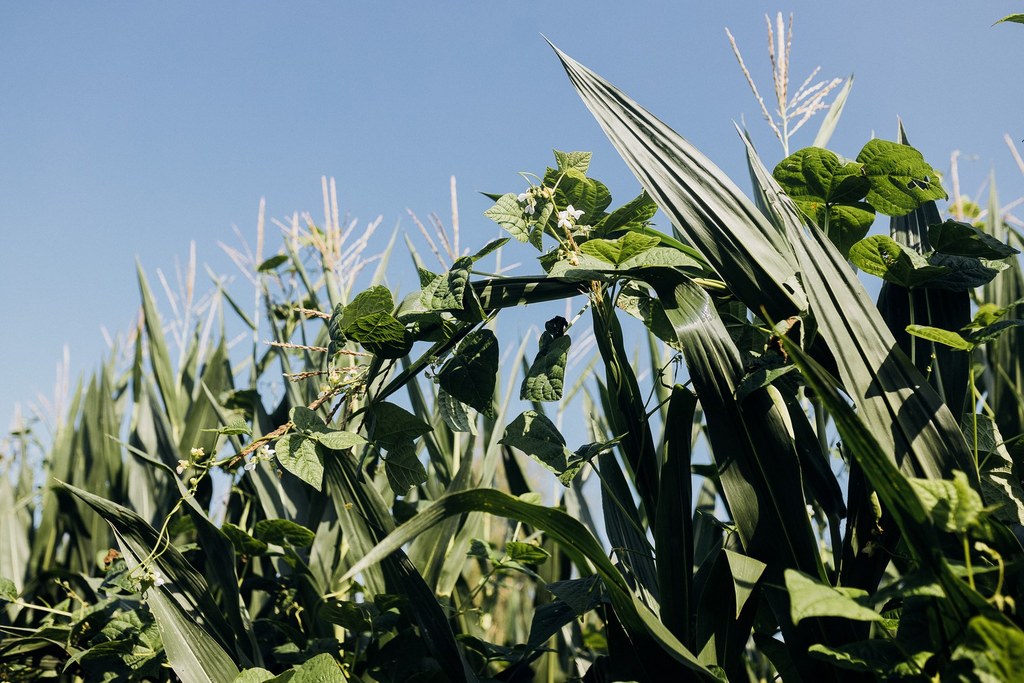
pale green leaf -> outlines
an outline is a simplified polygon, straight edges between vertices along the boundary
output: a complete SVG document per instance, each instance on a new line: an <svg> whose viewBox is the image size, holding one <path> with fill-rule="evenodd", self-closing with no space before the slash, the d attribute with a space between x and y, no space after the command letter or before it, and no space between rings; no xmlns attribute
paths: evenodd
<svg viewBox="0 0 1024 683"><path fill-rule="evenodd" d="M862 621L882 621L882 616L873 610L859 604L854 598L797 571L792 569L786 569L784 574L786 587L790 597L791 617L794 623L798 623L804 619L816 617L834 617Z"/></svg>
<svg viewBox="0 0 1024 683"><path fill-rule="evenodd" d="M556 161L558 171L567 171L571 169L583 174L587 173L592 157L592 153L582 151L564 152L555 150L554 154Z"/></svg>
<svg viewBox="0 0 1024 683"><path fill-rule="evenodd" d="M928 326L914 324L907 326L906 331L911 335L946 345L958 350L969 351L973 350L976 345L956 332Z"/></svg>
<svg viewBox="0 0 1024 683"><path fill-rule="evenodd" d="M525 564L541 565L550 557L550 553L539 546L532 543L510 541L506 543L505 552L509 559L513 561Z"/></svg>
<svg viewBox="0 0 1024 683"><path fill-rule="evenodd" d="M591 239L579 246L581 252L613 265L618 265L658 245L661 241L658 237L644 235L638 232L629 232L616 239Z"/></svg>
<svg viewBox="0 0 1024 683"><path fill-rule="evenodd" d="M527 242L530 235L529 225L524 214L522 206L514 193L508 193L501 196L491 208L484 212L485 216L496 222L516 239L521 242Z"/></svg>
<svg viewBox="0 0 1024 683"><path fill-rule="evenodd" d="M984 506L980 496L971 486L963 472L954 471L952 481L946 480L910 478L908 480L922 504L938 528L947 532L964 533L980 524L984 510Z"/></svg>
<svg viewBox="0 0 1024 683"><path fill-rule="evenodd" d="M331 450L345 450L368 442L365 438L353 432L338 430L327 431L314 433L312 437L324 447Z"/></svg>
<svg viewBox="0 0 1024 683"><path fill-rule="evenodd" d="M920 254L884 235L876 235L864 239L854 244L849 253L850 260L858 267L868 273L904 287L911 288L925 284L949 272L949 268L931 264Z"/></svg>
<svg viewBox="0 0 1024 683"><path fill-rule="evenodd" d="M298 434L288 434L277 441L275 448L276 458L283 468L301 479L317 490L321 490L324 468L314 440Z"/></svg>

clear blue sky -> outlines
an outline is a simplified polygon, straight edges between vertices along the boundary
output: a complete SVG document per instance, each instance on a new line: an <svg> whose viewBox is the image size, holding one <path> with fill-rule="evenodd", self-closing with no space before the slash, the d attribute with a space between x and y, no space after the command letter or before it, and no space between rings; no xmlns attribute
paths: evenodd
<svg viewBox="0 0 1024 683"><path fill-rule="evenodd" d="M6 421L16 403L50 391L63 344L70 344L74 374L95 368L106 348L99 328L128 329L137 308L134 258L151 273L187 258L189 241L196 240L199 258L220 272L234 272L216 242L234 243L233 224L252 236L261 196L272 218L302 210L321 215L320 176L336 176L342 211L366 221L383 214L385 225L411 225L404 212L448 214L448 176L458 177L464 238L476 246L496 233L482 214L488 202L473 192L517 189L517 170L542 171L552 148L594 150L593 175L607 181L617 199L627 200L639 189L578 99L540 33L626 91L694 142L745 187L746 169L732 122L744 116L765 159L776 162L780 151L758 114L722 31L730 26L763 90L769 86L763 14L794 11L793 75L798 82L819 63L824 76L856 75L856 84L831 148L852 158L872 133L891 139L902 115L912 141L932 164L947 171L950 151L961 149L964 190L971 193L994 168L1005 200L1024 194L1024 179L1009 155L1002 136L1024 139L1024 25L990 25L1005 14L1023 11L1020 1L942 2L593 2L239 2L217 2L128 3L8 2L0 7L0 286L5 316L0 335L0 413ZM795 147L810 144L815 126L810 125Z"/></svg>

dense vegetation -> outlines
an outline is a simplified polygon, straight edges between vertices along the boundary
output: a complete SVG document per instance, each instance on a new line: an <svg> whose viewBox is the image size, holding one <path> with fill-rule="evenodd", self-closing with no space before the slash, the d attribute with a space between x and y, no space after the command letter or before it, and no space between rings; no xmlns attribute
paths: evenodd
<svg viewBox="0 0 1024 683"><path fill-rule="evenodd" d="M395 242L371 255L370 231L340 224L336 202L322 224L294 222L276 255L234 253L256 289L254 310L218 285L205 301L178 300L176 322L166 325L140 268L140 325L122 350L74 392L70 407L48 440L27 427L11 436L0 482L0 679L281 681L782 680L1011 680L1024 675L1022 537L1024 518L1024 321L1013 317L1024 296L1019 234L1001 218L995 194L983 220L943 218L940 176L898 130L896 141L868 140L854 161L824 149L839 113L827 117L813 147L795 151L770 172L742 133L754 188L751 200L700 151L601 78L556 49L574 87L644 188L639 196L615 208L606 185L588 175L590 154L555 152L555 162L521 191L494 194L486 214L510 235L467 251L436 221L438 273L409 245L420 288L397 302L385 281ZM524 341L503 333L503 322L524 307L545 328ZM502 276L505 255L537 254L536 276ZM876 306L855 271L884 280ZM889 235L866 236L879 215L889 216ZM663 231L651 224L659 207L672 225ZM251 348L228 344L240 325Z"/></svg>

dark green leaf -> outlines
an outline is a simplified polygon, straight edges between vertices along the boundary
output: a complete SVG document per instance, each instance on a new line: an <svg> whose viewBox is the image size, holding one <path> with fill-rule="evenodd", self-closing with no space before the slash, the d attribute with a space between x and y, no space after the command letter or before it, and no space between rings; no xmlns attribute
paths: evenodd
<svg viewBox="0 0 1024 683"><path fill-rule="evenodd" d="M646 191L642 191L640 195L626 204L613 211L599 221L595 227L603 234L612 234L622 229L630 228L639 229L646 227L657 212L657 205Z"/></svg>
<svg viewBox="0 0 1024 683"><path fill-rule="evenodd" d="M560 475L565 471L571 451L566 447L564 438L552 421L543 414L532 410L524 412L505 428L503 436L499 443L516 448L531 456L553 472Z"/></svg>
<svg viewBox="0 0 1024 683"><path fill-rule="evenodd" d="M501 239L496 239L489 242L483 247L470 257L474 262L496 251L506 244L509 238L499 238Z"/></svg>
<svg viewBox="0 0 1024 683"><path fill-rule="evenodd" d="M1006 269L1009 265L1002 261L952 255L936 252L929 257L928 262L934 266L945 268L947 272L928 281L926 286L933 288L940 288L958 292L969 291L988 283L1001 271Z"/></svg>
<svg viewBox="0 0 1024 683"><path fill-rule="evenodd" d="M863 171L861 164L842 160L836 155L828 150L813 147L801 150L786 158L775 168L773 175L796 204L819 228L823 229L844 256L855 242L863 238L874 219L874 209L862 200L870 189L870 184Z"/></svg>
<svg viewBox="0 0 1024 683"><path fill-rule="evenodd" d="M213 600L204 577L172 546L164 545L153 565L166 578L167 584L150 589L147 594L147 606L153 613L160 627L161 638L170 664L177 676L183 680L199 682L233 680L238 674L238 669L228 651L233 635L219 607ZM115 503L66 484L61 484L102 515L115 531L125 560L131 568L152 556L158 541L158 532L135 513Z"/></svg>
<svg viewBox="0 0 1024 683"><path fill-rule="evenodd" d="M1013 319L1015 320L1002 320L977 330L971 331L968 335L969 340L975 344L980 344L990 342L999 338L999 337L1013 329L1024 326L1024 320Z"/></svg>
<svg viewBox="0 0 1024 683"><path fill-rule="evenodd" d="M406 495L412 487L419 485L427 480L427 471L417 456L415 446L412 440L396 444L389 449L385 464L385 470L390 486L396 495Z"/></svg>
<svg viewBox="0 0 1024 683"><path fill-rule="evenodd" d="M646 633L678 662L702 681L709 683L718 680L706 668L699 664L693 654L671 634L650 610L640 602L623 576L607 557L605 550L588 529L563 511L525 502L493 489L477 489L445 495L404 524L351 567L341 581L345 581L385 558L405 544L448 517L476 510L507 516L543 531L559 545L581 572L591 573L585 567L594 566L605 585L617 617L632 636L637 646ZM649 667L658 665L647 660ZM651 670L649 674L665 672Z"/></svg>
<svg viewBox="0 0 1024 683"><path fill-rule="evenodd" d="M257 521L254 530L254 537L266 543L284 546L289 545L295 547L308 547L312 545L315 536L312 531L290 520L278 519Z"/></svg>
<svg viewBox="0 0 1024 683"><path fill-rule="evenodd" d="M470 333L459 346L454 354L442 367L438 374L439 384L449 395L470 406L489 417L494 418L493 397L498 369L499 355L497 338L491 330L484 328Z"/></svg>
<svg viewBox="0 0 1024 683"><path fill-rule="evenodd" d="M300 432L319 432L325 430L325 423L314 411L304 406L294 406L289 412L289 417L291 421Z"/></svg>
<svg viewBox="0 0 1024 683"><path fill-rule="evenodd" d="M463 310L466 288L469 283L470 271L473 263L471 257L463 257L453 263L452 268L446 273L442 273L424 288L421 295L422 304L429 310L441 310L456 311Z"/></svg>
<svg viewBox="0 0 1024 683"><path fill-rule="evenodd" d="M404 442L415 440L416 438L432 431L430 425L403 408L394 404L386 402L374 403L371 409L374 420L374 426L372 434L372 442L386 450Z"/></svg>
<svg viewBox="0 0 1024 683"><path fill-rule="evenodd" d="M467 407L460 401L454 398L438 386L437 402L436 402L439 413L443 421L452 431L459 432L471 432L473 424L470 418Z"/></svg>
<svg viewBox="0 0 1024 683"><path fill-rule="evenodd" d="M259 555L267 551L267 544L262 541L256 539L251 536L241 528L229 522L225 522L221 529L231 542L235 549L239 554L251 556Z"/></svg>
<svg viewBox="0 0 1024 683"><path fill-rule="evenodd" d="M285 254L278 254L271 257L261 263L257 268L258 272L266 272L274 270L279 266L289 260L289 256Z"/></svg>
<svg viewBox="0 0 1024 683"><path fill-rule="evenodd" d="M928 232L929 243L935 251L953 255L975 257L990 259L1001 259L1020 252L1016 249L989 235L971 224L952 220L947 220L940 224L930 226Z"/></svg>

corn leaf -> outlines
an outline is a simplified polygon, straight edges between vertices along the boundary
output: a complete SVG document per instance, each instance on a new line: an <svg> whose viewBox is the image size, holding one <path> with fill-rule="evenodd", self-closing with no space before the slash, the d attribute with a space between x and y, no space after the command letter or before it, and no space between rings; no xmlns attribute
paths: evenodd
<svg viewBox="0 0 1024 683"><path fill-rule="evenodd" d="M796 277L796 269L785 236L767 220L730 179L701 152L667 126L596 74L578 63L552 45L577 91L631 170L672 223L701 254L741 300L761 302L775 319L783 319L806 309L806 297Z"/></svg>
<svg viewBox="0 0 1024 683"><path fill-rule="evenodd" d="M472 511L486 512L515 519L543 531L557 543L584 575L593 567L604 582L617 615L634 636L647 634L686 669L705 681L717 680L685 647L632 592L624 578L608 558L602 546L587 528L561 510L528 503L493 489L479 489L444 495L390 534L348 570L342 580L346 580L382 561L417 536L448 517ZM668 673L661 671L648 671L648 675Z"/></svg>

